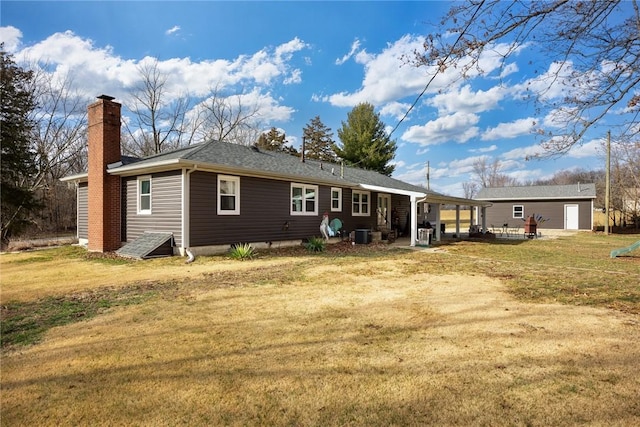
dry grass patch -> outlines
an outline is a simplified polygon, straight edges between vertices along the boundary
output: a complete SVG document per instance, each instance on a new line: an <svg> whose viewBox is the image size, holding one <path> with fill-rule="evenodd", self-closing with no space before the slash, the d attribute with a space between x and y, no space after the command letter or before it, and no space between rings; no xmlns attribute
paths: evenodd
<svg viewBox="0 0 640 427"><path fill-rule="evenodd" d="M574 305L523 302L508 292L522 276L517 269L509 278L488 277L487 272L505 276L514 259L499 260L473 244L447 246L447 253L374 249L309 256L292 250L275 258L265 256L248 262L228 264L224 258L199 259L194 271L179 279L184 266L167 263L150 296L136 304L113 306L88 320L52 328L40 343L2 354L2 420L5 425L540 425L637 425L640 421L640 380L636 374L640 350L640 320L637 313ZM136 263L126 268L150 265L158 271L161 264ZM615 278L635 274L625 266ZM574 275L574 286L580 286L581 275ZM128 289L121 284L113 291Z"/></svg>

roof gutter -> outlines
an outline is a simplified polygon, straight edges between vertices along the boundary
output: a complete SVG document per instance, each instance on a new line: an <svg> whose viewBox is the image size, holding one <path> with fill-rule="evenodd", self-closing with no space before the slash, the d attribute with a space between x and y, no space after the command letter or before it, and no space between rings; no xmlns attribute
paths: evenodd
<svg viewBox="0 0 640 427"><path fill-rule="evenodd" d="M422 199L417 202L422 203L432 203L451 204L473 206L478 206L487 207L492 206L492 203L488 201L483 201L456 197L429 193Z"/></svg>
<svg viewBox="0 0 640 427"><path fill-rule="evenodd" d="M59 179L62 182L79 182L88 181L88 172L84 172L82 173L76 174L63 177Z"/></svg>

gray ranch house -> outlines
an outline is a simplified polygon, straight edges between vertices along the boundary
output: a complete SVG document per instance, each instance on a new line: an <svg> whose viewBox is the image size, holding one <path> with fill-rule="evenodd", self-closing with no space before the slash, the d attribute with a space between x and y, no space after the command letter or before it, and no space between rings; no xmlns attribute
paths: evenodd
<svg viewBox="0 0 640 427"><path fill-rule="evenodd" d="M217 141L211 141L144 158L122 157L120 143L121 105L108 96L103 95L88 107L88 172L66 177L63 181L75 183L77 190L77 238L92 251L117 251L145 257L170 253L183 255L189 250L195 255L223 252L235 243L250 243L256 247L300 244L304 239L321 234L319 228L324 212L341 223L343 233L359 230L378 230L384 233L400 232L409 237L411 245L416 245L420 209L431 204L438 209L443 204L474 204L473 200L453 198L368 170L306 159L284 153L262 150L254 146L246 146Z"/></svg>
<svg viewBox="0 0 640 427"><path fill-rule="evenodd" d="M532 186L504 187L485 188L481 189L476 198L477 200L491 202L491 206L487 207L485 222L495 229L502 227L507 224L510 229L518 227L522 230L524 220L533 215L538 222L538 228L547 229L574 230L591 230L593 226L593 214L596 192L595 183L585 184Z"/></svg>

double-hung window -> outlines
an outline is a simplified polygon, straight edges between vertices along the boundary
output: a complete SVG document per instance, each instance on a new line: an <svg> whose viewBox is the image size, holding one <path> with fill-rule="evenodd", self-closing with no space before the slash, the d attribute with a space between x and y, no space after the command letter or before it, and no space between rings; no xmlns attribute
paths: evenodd
<svg viewBox="0 0 640 427"><path fill-rule="evenodd" d="M240 215L240 178L236 176L218 175L217 214L220 215Z"/></svg>
<svg viewBox="0 0 640 427"><path fill-rule="evenodd" d="M293 183L291 185L291 215L318 215L318 187L319 186Z"/></svg>
<svg viewBox="0 0 640 427"><path fill-rule="evenodd" d="M517 218L520 219L524 218L524 206L522 205L513 205L513 218Z"/></svg>
<svg viewBox="0 0 640 427"><path fill-rule="evenodd" d="M151 214L152 201L151 196L152 187L151 184L151 176L143 176L138 178L137 183L138 194L137 207L137 214Z"/></svg>
<svg viewBox="0 0 640 427"><path fill-rule="evenodd" d="M364 191L353 190L352 195L352 216L370 216L370 192Z"/></svg>
<svg viewBox="0 0 640 427"><path fill-rule="evenodd" d="M342 189L340 188L332 187L331 190L331 211L334 212L338 212L342 211Z"/></svg>

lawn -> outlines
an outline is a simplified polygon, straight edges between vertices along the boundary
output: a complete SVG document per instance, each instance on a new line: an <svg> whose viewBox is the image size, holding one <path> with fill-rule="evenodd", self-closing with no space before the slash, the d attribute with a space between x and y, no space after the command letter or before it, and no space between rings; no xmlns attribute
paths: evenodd
<svg viewBox="0 0 640 427"><path fill-rule="evenodd" d="M2 279L2 425L602 425L638 425L640 421L640 379L636 373L640 354L640 253L610 260L609 250L632 244L639 236L610 236L581 232L574 236L530 241L456 242L422 250L369 246L332 245L325 253L311 254L300 248L259 253L255 260L239 261L223 256L197 258L193 265L176 258L137 262L90 254L71 247L0 256Z"/></svg>

